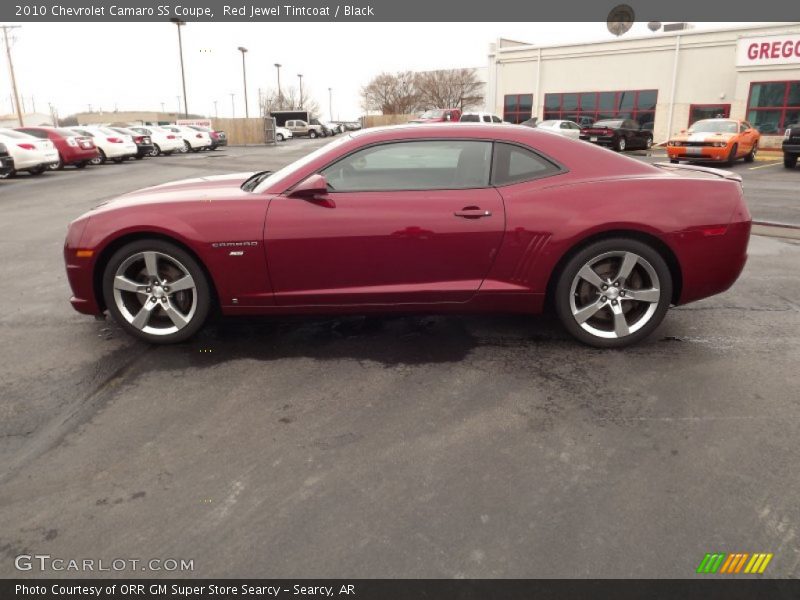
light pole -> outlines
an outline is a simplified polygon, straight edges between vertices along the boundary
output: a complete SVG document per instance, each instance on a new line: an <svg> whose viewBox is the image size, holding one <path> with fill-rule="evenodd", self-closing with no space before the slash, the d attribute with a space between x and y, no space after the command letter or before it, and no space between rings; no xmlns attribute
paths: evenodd
<svg viewBox="0 0 800 600"><path fill-rule="evenodd" d="M279 62L274 64L277 70L277 76L278 98L278 102L279 108L283 108L282 103L282 96L280 80L280 69L282 65Z"/></svg>
<svg viewBox="0 0 800 600"><path fill-rule="evenodd" d="M165 113L165 103L163 102L161 102L161 112L164 113Z"/></svg>
<svg viewBox="0 0 800 600"><path fill-rule="evenodd" d="M328 88L329 94L329 107L330 121L333 121L332 104L332 88L330 87Z"/></svg>
<svg viewBox="0 0 800 600"><path fill-rule="evenodd" d="M235 93L230 93L231 98L232 114L232 118L235 118L235 105L234 101Z"/></svg>
<svg viewBox="0 0 800 600"><path fill-rule="evenodd" d="M299 107L302 111L303 107L303 92L302 81L303 75L299 73L298 72L297 76L299 80Z"/></svg>
<svg viewBox="0 0 800 600"><path fill-rule="evenodd" d="M11 26L5 25L1 27L3 28L7 57L11 80L16 107L18 120L20 127L24 127L23 112L20 102L13 65L10 48L10 44L8 36L8 30L19 28L19 26Z"/></svg>
<svg viewBox="0 0 800 600"><path fill-rule="evenodd" d="M187 24L179 18L173 18L169 20L176 25L178 34L179 48L180 61L182 80L182 85L184 104L184 114L185 118L188 118L188 101L186 91L185 73L183 56L182 45L181 27Z"/></svg>
<svg viewBox="0 0 800 600"><path fill-rule="evenodd" d="M215 118L218 118L218 101L216 100L213 101L214 107Z"/></svg>
<svg viewBox="0 0 800 600"><path fill-rule="evenodd" d="M246 47L241 46L237 48L242 53L242 62L243 80L244 94L245 116L247 118L249 118L249 112L247 96L246 68L245 63L245 55L248 51Z"/></svg>

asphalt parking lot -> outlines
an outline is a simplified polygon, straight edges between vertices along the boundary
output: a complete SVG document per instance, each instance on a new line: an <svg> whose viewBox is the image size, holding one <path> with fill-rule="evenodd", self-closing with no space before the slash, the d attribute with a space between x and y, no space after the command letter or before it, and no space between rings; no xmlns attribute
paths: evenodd
<svg viewBox="0 0 800 600"><path fill-rule="evenodd" d="M754 235L747 267L739 282L725 294L672 310L654 337L625 351L600 351L578 345L550 319L521 317L276 318L220 320L184 346L150 347L132 340L110 321L97 321L72 311L61 253L67 222L105 198L140 187L186 177L278 167L321 143L298 140L273 148L237 148L0 181L0 275L6 291L0 300L0 577L39 576L14 570L14 557L27 552L68 559L165 558L194 560L193 573L123 571L120 575L220 577L691 577L706 552L773 552L768 576L794 578L800 565L799 526L800 344L800 242ZM796 189L800 174L763 162L738 165L754 217L799 224Z"/></svg>

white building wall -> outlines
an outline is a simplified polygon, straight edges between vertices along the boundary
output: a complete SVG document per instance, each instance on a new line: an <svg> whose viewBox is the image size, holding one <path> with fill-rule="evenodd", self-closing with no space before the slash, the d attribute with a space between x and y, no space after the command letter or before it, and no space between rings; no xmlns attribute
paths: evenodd
<svg viewBox="0 0 800 600"><path fill-rule="evenodd" d="M533 116L543 117L544 93L557 93L657 89L658 95L654 127L655 142L665 141L669 135L687 128L691 104L730 104L731 117L744 119L751 81L800 80L800 64L743 68L735 65L738 38L788 33L800 33L800 23L753 26L711 31L692 30L648 36L590 43L555 46L514 45L493 44L489 52L487 111L502 114L505 94L534 94ZM541 55L541 74L537 73Z"/></svg>

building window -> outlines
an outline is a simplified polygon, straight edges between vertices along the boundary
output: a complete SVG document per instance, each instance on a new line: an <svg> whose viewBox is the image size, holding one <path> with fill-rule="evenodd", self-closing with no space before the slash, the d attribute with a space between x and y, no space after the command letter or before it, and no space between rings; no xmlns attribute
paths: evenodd
<svg viewBox="0 0 800 600"><path fill-rule="evenodd" d="M530 119L532 115L533 94L513 94L511 95L506 95L504 99L504 120L511 123L518 124Z"/></svg>
<svg viewBox="0 0 800 600"><path fill-rule="evenodd" d="M791 125L800 123L800 81L780 81L778 82L760 82L751 84L748 102L747 118L762 134L773 135L778 135Z"/></svg>
<svg viewBox="0 0 800 600"><path fill-rule="evenodd" d="M688 126L690 127L699 120L715 118L729 118L730 114L730 104L691 104L690 109L689 121Z"/></svg>
<svg viewBox="0 0 800 600"><path fill-rule="evenodd" d="M544 107L544 119L563 119L577 122L581 127L586 127L601 119L619 118L624 119L633 119L643 128L651 129L655 118L655 109L657 101L657 90L628 90L626 91L563 93L545 94Z"/></svg>

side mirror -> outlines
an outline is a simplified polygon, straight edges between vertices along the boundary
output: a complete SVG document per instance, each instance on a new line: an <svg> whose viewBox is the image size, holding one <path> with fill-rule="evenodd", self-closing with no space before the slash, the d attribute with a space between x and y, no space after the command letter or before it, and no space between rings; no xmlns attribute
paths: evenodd
<svg viewBox="0 0 800 600"><path fill-rule="evenodd" d="M311 199L319 195L327 195L328 191L328 186L326 178L320 174L312 174L293 188L290 193L290 196Z"/></svg>

